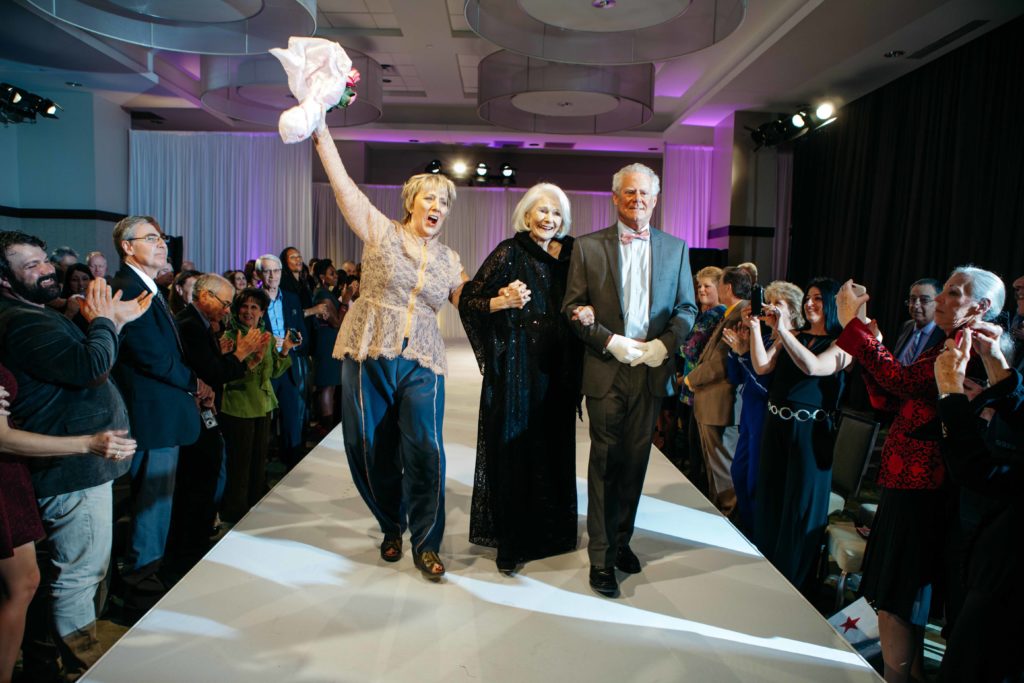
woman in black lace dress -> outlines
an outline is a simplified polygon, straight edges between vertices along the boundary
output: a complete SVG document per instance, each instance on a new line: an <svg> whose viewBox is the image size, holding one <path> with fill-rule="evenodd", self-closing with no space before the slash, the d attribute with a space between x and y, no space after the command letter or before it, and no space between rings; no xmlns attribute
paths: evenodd
<svg viewBox="0 0 1024 683"><path fill-rule="evenodd" d="M568 198L559 187L544 183L532 187L515 208L512 221L517 235L500 243L464 288L458 309L484 376L480 405L477 454L469 538L473 543L496 548L498 570L511 575L521 562L574 550L577 542L577 513L575 459L575 429L583 349L560 312L573 242L567 234L571 221Z"/></svg>

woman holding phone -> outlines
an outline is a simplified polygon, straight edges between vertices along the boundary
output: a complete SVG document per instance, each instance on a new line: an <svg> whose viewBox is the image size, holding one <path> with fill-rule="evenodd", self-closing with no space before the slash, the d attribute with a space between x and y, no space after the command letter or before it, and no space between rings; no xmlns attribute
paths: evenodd
<svg viewBox="0 0 1024 683"><path fill-rule="evenodd" d="M866 292L858 294L858 285L848 280L837 297L840 323L845 327L836 344L856 359L866 371L863 375L874 408L895 414L883 448L878 483L882 492L865 554L861 592L877 608L886 682L921 679L923 634L930 608L932 584L943 564L936 560L935 548L942 548L947 525L943 523L948 497L945 487L946 469L940 454L938 437L929 438L919 430L936 421L938 397L934 375L935 360L944 347L936 346L923 352L911 365L903 366L884 346L874 324L858 318L858 313L869 297ZM999 275L971 266L956 267L935 299L935 322L949 337L979 320L992 320L1002 309L1006 292Z"/></svg>

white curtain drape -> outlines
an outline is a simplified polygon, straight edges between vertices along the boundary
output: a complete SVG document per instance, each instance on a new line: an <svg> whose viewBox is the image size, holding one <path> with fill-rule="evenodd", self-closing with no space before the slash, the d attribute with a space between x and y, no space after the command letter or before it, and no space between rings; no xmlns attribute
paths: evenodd
<svg viewBox="0 0 1024 683"><path fill-rule="evenodd" d="M685 240L690 247L706 248L710 216L712 147L666 145L663 163L662 194L661 202L663 214L662 226L665 231Z"/></svg>
<svg viewBox="0 0 1024 683"><path fill-rule="evenodd" d="M183 236L184 258L195 262L198 270L214 272L241 268L247 260L268 253L278 254L285 246L295 246L308 256L312 249L311 166L310 144L284 145L277 134L239 133L206 133L130 131L129 212L155 216L168 235Z"/></svg>
<svg viewBox="0 0 1024 683"><path fill-rule="evenodd" d="M471 278L496 245L513 234L510 222L512 211L525 193L525 188L493 188L459 187L453 209L445 224L441 240L459 255L467 273ZM313 183L313 255L332 259L337 264L346 260L360 261L362 257L362 243L347 226L337 206L329 183ZM611 225L616 220L610 192L569 192L572 215L571 235L582 235ZM402 219L401 186L361 185L363 191L374 205L390 218ZM438 319L445 339L464 337L464 331L454 307L446 306ZM660 225L655 214L654 225Z"/></svg>

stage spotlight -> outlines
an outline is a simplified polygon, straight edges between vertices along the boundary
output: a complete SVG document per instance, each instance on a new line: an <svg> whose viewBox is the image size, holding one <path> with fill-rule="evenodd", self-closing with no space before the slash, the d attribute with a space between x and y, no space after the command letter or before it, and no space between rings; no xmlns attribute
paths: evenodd
<svg viewBox="0 0 1024 683"><path fill-rule="evenodd" d="M815 112L817 118L823 121L833 118L834 112L834 108L832 104L828 102L824 102L818 106Z"/></svg>
<svg viewBox="0 0 1024 683"><path fill-rule="evenodd" d="M800 112L793 115L791 119L791 122L794 127L799 129L804 127L806 123L805 116L804 112Z"/></svg>
<svg viewBox="0 0 1024 683"><path fill-rule="evenodd" d="M488 167L484 162L479 162L476 168L476 175L482 178L486 178L488 171Z"/></svg>
<svg viewBox="0 0 1024 683"><path fill-rule="evenodd" d="M515 171L511 165L506 163L502 165L501 170L501 175L505 178L511 178L515 175Z"/></svg>
<svg viewBox="0 0 1024 683"><path fill-rule="evenodd" d="M454 162L452 167L453 173L457 176L463 176L466 172L468 168L466 162L461 160Z"/></svg>
<svg viewBox="0 0 1024 683"><path fill-rule="evenodd" d="M442 170L442 165L440 160L434 159L426 166L425 171L427 173L436 174L440 174Z"/></svg>
<svg viewBox="0 0 1024 683"><path fill-rule="evenodd" d="M0 101L6 104L17 104L21 102L23 98L23 94L21 90L7 83L0 83Z"/></svg>
<svg viewBox="0 0 1024 683"><path fill-rule="evenodd" d="M56 111L60 110L63 111L62 107L51 100L43 100L39 106L39 113L43 116L48 118L57 119Z"/></svg>

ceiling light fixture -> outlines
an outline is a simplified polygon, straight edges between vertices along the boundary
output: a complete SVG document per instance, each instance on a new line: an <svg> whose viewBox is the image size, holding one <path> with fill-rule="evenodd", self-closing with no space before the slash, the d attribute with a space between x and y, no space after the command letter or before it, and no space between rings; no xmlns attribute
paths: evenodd
<svg viewBox="0 0 1024 683"><path fill-rule="evenodd" d="M425 172L432 174L440 174L442 171L442 164L440 160L434 158L425 168Z"/></svg>
<svg viewBox="0 0 1024 683"><path fill-rule="evenodd" d="M794 141L827 125L836 120L834 104L825 102L814 108L804 106L797 112L791 115L783 116L754 128L747 128L755 145L755 151L765 147L770 147Z"/></svg>
<svg viewBox="0 0 1024 683"><path fill-rule="evenodd" d="M476 168L476 175L482 177L486 177L488 171L488 167L486 163L480 162Z"/></svg>
<svg viewBox="0 0 1024 683"><path fill-rule="evenodd" d="M229 55L261 54L271 48L287 44L289 36L311 36L316 29L317 0L208 0L183 2L179 0L61 0L23 0L41 12L60 21L99 35L150 48L200 54Z"/></svg>
<svg viewBox="0 0 1024 683"><path fill-rule="evenodd" d="M666 60L706 48L724 39L739 26L745 14L747 0L648 0L642 3L624 3L619 7L614 0L559 2L545 0L466 0L464 14L472 30L485 39L514 52L548 61L581 64L638 64Z"/></svg>
<svg viewBox="0 0 1024 683"><path fill-rule="evenodd" d="M531 132L561 134L601 134L635 128L647 122L653 116L654 82L654 68L652 64L598 67L584 64L566 64L550 62L503 50L494 53L481 60L478 67L477 111L481 118L497 126Z"/></svg>
<svg viewBox="0 0 1024 683"><path fill-rule="evenodd" d="M457 176L463 176L466 172L468 168L466 161L458 160L453 163L452 168L453 174Z"/></svg>

